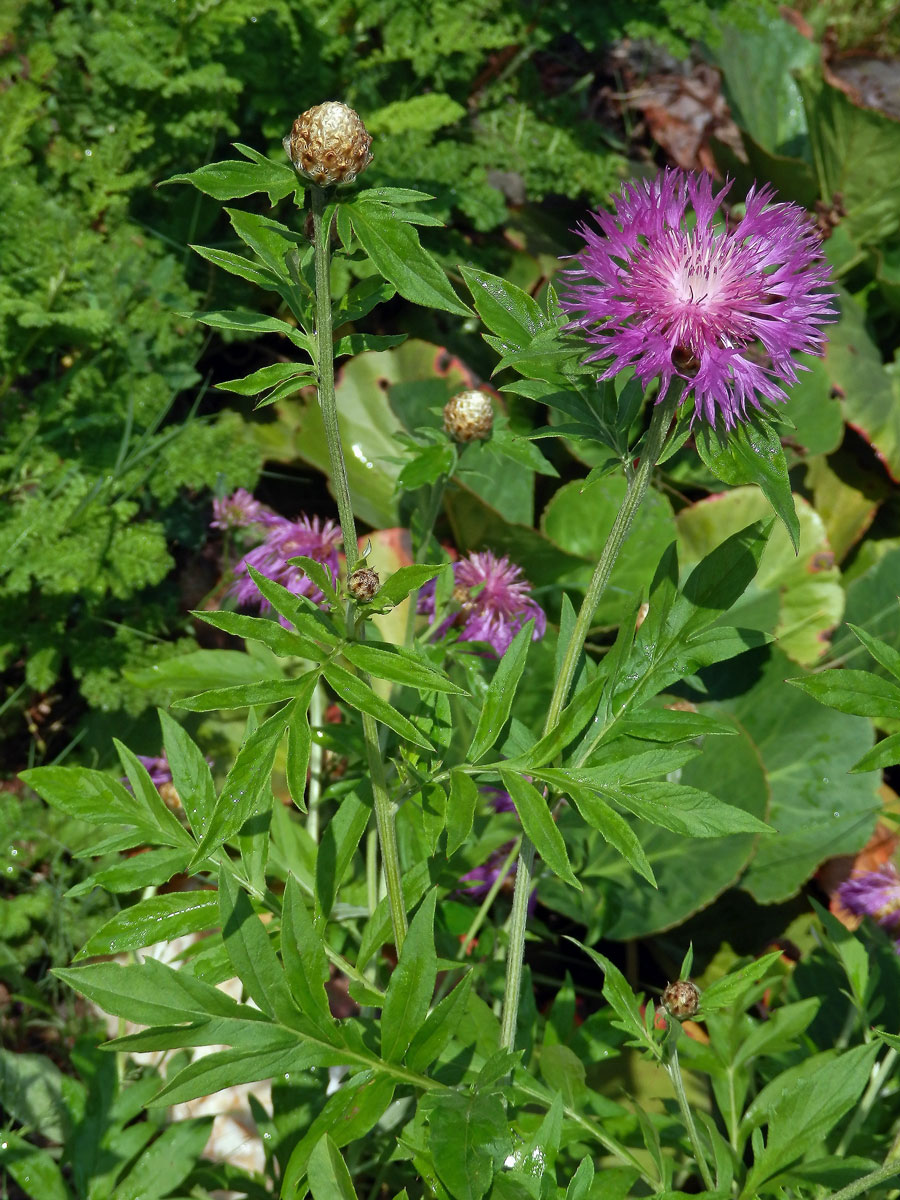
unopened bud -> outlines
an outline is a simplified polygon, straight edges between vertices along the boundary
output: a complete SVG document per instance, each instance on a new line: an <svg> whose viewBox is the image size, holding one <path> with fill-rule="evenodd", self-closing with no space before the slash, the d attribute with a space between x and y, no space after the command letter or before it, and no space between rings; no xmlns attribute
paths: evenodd
<svg viewBox="0 0 900 1200"><path fill-rule="evenodd" d="M485 392L478 390L466 390L452 397L443 410L443 421L446 432L458 442L467 442L486 437L493 425L493 406L490 396Z"/></svg>
<svg viewBox="0 0 900 1200"><path fill-rule="evenodd" d="M679 980L669 984L663 993L662 998L663 1005L670 1015L680 1021L693 1017L698 1011L700 1004L700 991L690 980Z"/></svg>
<svg viewBox="0 0 900 1200"><path fill-rule="evenodd" d="M379 589L380 583L378 574L373 568L359 568L348 577L348 589L352 597L363 604L371 601Z"/></svg>
<svg viewBox="0 0 900 1200"><path fill-rule="evenodd" d="M351 182L372 162L371 139L358 113L340 101L327 101L304 112L294 120L290 135L283 140L284 148L297 172L321 188Z"/></svg>

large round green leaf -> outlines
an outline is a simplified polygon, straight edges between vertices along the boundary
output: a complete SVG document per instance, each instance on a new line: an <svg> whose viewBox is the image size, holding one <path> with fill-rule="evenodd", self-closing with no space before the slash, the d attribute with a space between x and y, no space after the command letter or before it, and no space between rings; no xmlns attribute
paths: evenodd
<svg viewBox="0 0 900 1200"><path fill-rule="evenodd" d="M771 652L756 682L734 700L721 705L737 720L752 740L765 770L772 796L768 820L778 835L761 839L741 885L760 903L775 903L792 896L826 858L859 851L871 833L881 805L877 791L878 775L849 775L850 768L874 742L870 721L830 710L783 681L801 672L778 650ZM718 706L713 711L723 716Z"/></svg>
<svg viewBox="0 0 900 1200"><path fill-rule="evenodd" d="M828 634L842 618L844 599L838 572L821 517L798 495L795 499L800 526L800 552L796 557L784 527L776 525L761 560L759 572L741 600L722 618L723 623L775 633L783 650L795 660L805 664L814 662L826 651ZM681 567L692 566L737 530L771 513L768 503L758 490L747 486L705 499L682 511L676 519Z"/></svg>

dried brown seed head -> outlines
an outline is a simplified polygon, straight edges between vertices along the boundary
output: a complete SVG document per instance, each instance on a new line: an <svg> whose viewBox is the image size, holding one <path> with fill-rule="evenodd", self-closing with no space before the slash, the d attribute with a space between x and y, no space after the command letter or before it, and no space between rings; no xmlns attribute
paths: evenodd
<svg viewBox="0 0 900 1200"><path fill-rule="evenodd" d="M380 580L377 572L371 568L359 568L348 577L348 590L353 598L362 603L366 603L372 600L380 587Z"/></svg>
<svg viewBox="0 0 900 1200"><path fill-rule="evenodd" d="M493 405L490 397L486 392L478 390L466 390L452 397L443 410L443 421L446 432L458 442L467 442L486 437L493 425Z"/></svg>
<svg viewBox="0 0 900 1200"><path fill-rule="evenodd" d="M663 993L662 998L663 1005L670 1015L680 1021L693 1017L698 1011L700 1004L700 991L690 980L679 980L669 984Z"/></svg>
<svg viewBox="0 0 900 1200"><path fill-rule="evenodd" d="M371 138L358 114L341 101L327 101L304 112L294 121L290 135L284 139L285 150L298 173L320 187L325 187L352 182L372 161Z"/></svg>

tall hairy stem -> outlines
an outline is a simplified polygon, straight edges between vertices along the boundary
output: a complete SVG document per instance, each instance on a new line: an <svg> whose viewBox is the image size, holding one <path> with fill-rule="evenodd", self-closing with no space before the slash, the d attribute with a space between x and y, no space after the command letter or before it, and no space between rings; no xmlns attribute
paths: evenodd
<svg viewBox="0 0 900 1200"><path fill-rule="evenodd" d="M659 458L681 390L670 393L655 406L640 461L629 482L627 493L596 566L572 633L553 692L543 730L545 734L555 727L565 706L589 629L619 552L629 533L637 512L647 491L652 472ZM532 887L535 849L529 838L523 837L517 868L510 924L506 982L501 1025L501 1048L511 1051L514 1047L520 997L528 903Z"/></svg>
<svg viewBox="0 0 900 1200"><path fill-rule="evenodd" d="M327 190L312 185L311 192L314 233L316 299L316 334L318 397L329 454L332 484L337 502L348 575L353 572L359 561L358 542L342 445L334 386L333 343L330 280L330 223L324 220L328 197ZM406 935L407 923L401 883L400 866L393 807L386 787L386 778L376 721L368 714L362 713L362 720L368 766L395 945L399 953ZM360 622L354 632L361 639L365 630Z"/></svg>

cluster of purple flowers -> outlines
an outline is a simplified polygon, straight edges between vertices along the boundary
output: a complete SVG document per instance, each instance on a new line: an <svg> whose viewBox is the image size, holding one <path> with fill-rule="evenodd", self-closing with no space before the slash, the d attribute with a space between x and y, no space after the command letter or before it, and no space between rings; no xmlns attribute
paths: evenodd
<svg viewBox="0 0 900 1200"><path fill-rule="evenodd" d="M513 846L513 842L509 841L499 847L489 855L485 862L460 877L460 883L465 885L463 894L476 898L483 897L494 885ZM488 787L482 790L495 812L515 812L515 805L507 792L498 788ZM529 911L533 911L536 901L536 888L533 888L529 901ZM508 881L514 881L517 864L514 863L508 874Z"/></svg>
<svg viewBox="0 0 900 1200"><path fill-rule="evenodd" d="M662 399L674 375L683 381L684 396L694 394L695 414L714 424L719 413L727 430L746 418L748 405L760 409L760 396L774 402L787 399L779 381L795 383L798 369L792 353L822 354L825 338L820 326L836 318L820 238L804 209L792 203L773 203L774 193L768 186L748 191L744 217L730 230L719 215L730 181L714 194L711 176L667 169L653 180L623 184L615 215L600 210L592 215L600 231L584 224L579 230L586 244L574 267L564 272L570 286L560 302L573 317L569 329L579 329L596 348L587 361L609 360L601 378L611 378L630 366L643 386L658 377ZM764 350L764 362L758 362L757 346Z"/></svg>
<svg viewBox="0 0 900 1200"><path fill-rule="evenodd" d="M256 524L265 532L262 542L243 556L234 567L234 580L228 592L242 606L256 607L266 612L271 606L258 590L249 573L250 567L283 586L293 594L307 596L316 604L324 604L324 594L300 568L290 564L288 560L296 556L305 556L322 563L336 584L339 571L338 547L341 541L340 526L332 520L302 515L292 521L271 511L244 489L238 489L233 495L213 502L214 517L210 526L221 529L245 528Z"/></svg>
<svg viewBox="0 0 900 1200"><path fill-rule="evenodd" d="M452 627L459 627L459 640L484 642L490 644L498 658L504 654L515 636L529 619L534 619L533 640L541 638L546 630L546 614L530 596L530 585L522 576L522 571L506 557L497 557L489 551L469 554L453 564L455 586L454 598L460 607L445 619L437 629L436 636L441 637ZM421 588L417 610L433 619L435 615L435 585L433 581Z"/></svg>
<svg viewBox="0 0 900 1200"><path fill-rule="evenodd" d="M888 863L875 870L851 876L837 889L840 902L851 912L860 916L870 916L886 929L897 936L895 946L900 954L900 875L893 863Z"/></svg>

